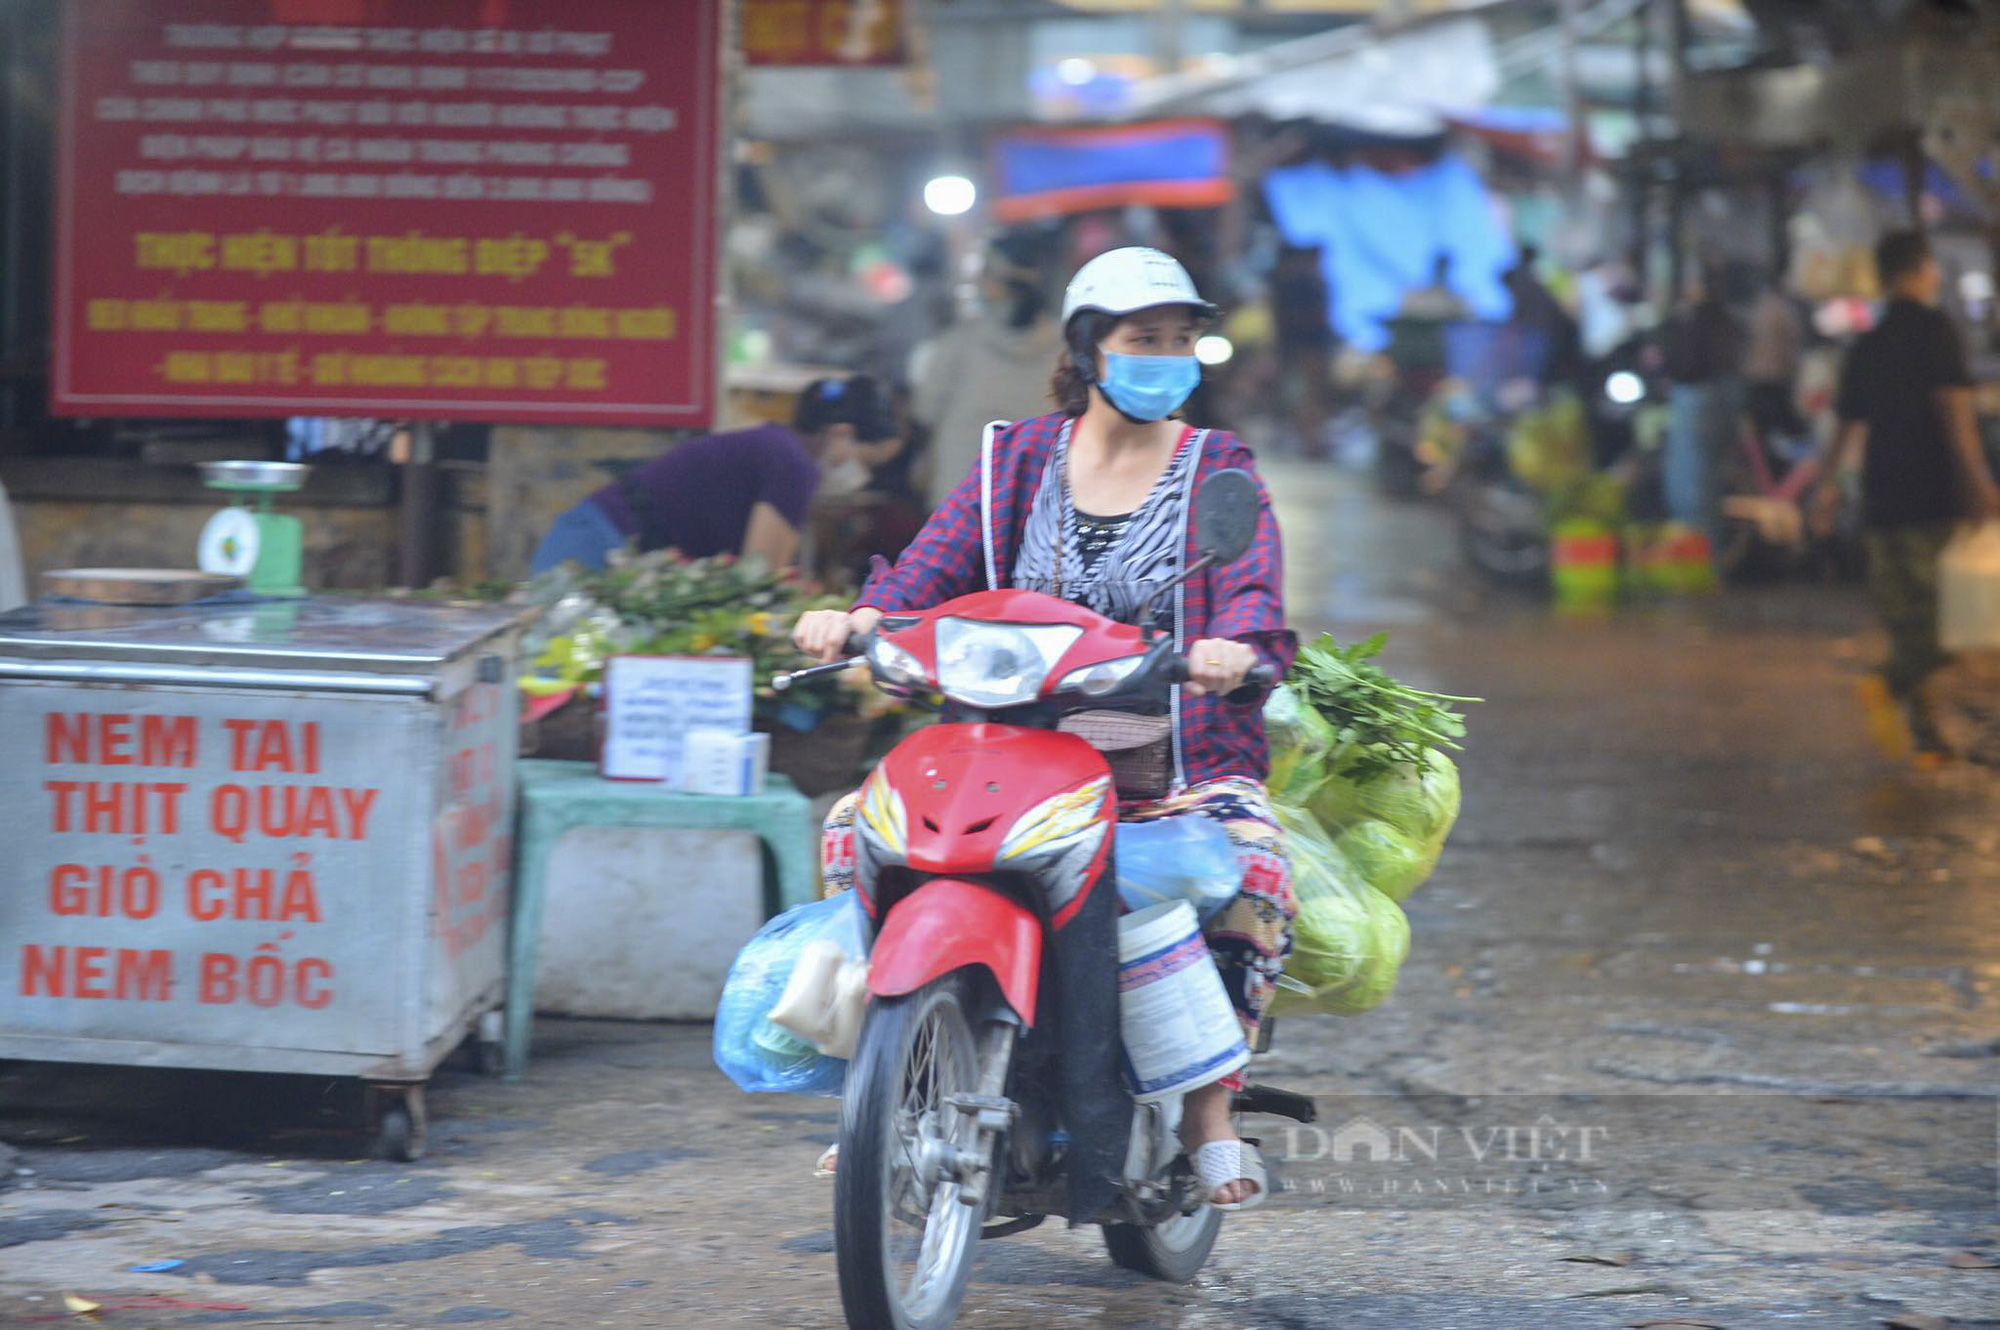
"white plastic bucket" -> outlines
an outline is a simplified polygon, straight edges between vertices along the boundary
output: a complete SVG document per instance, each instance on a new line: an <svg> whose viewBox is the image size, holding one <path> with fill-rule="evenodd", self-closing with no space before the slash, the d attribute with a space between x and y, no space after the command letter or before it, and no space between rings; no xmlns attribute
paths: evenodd
<svg viewBox="0 0 2000 1330"><path fill-rule="evenodd" d="M1244 1066L1251 1055L1192 906L1182 900L1149 908L1121 917L1119 935L1120 1005L1127 1074L1136 1101L1151 1102L1196 1089Z"/></svg>
<svg viewBox="0 0 2000 1330"><path fill-rule="evenodd" d="M1940 642L1945 650L1955 652L2000 648L2000 523L1987 523L1957 536L1943 553L1940 569Z"/></svg>

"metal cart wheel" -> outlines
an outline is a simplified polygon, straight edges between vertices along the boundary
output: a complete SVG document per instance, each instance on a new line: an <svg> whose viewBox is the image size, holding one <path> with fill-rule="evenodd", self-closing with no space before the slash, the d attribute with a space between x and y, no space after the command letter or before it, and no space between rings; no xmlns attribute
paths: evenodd
<svg viewBox="0 0 2000 1330"><path fill-rule="evenodd" d="M496 1041L482 1040L476 1042L474 1050L477 1068L480 1074L488 1076L499 1076L504 1070L505 1064L504 1045Z"/></svg>
<svg viewBox="0 0 2000 1330"><path fill-rule="evenodd" d="M505 1071L504 1027L502 1013L498 1010L484 1012L477 1023L475 1035L475 1058L477 1068L482 1075L497 1076Z"/></svg>
<svg viewBox="0 0 2000 1330"><path fill-rule="evenodd" d="M422 1158L426 1150L427 1124L423 1084L371 1084L369 1088L370 1126L375 1136L375 1152L378 1158L402 1162L414 1162Z"/></svg>

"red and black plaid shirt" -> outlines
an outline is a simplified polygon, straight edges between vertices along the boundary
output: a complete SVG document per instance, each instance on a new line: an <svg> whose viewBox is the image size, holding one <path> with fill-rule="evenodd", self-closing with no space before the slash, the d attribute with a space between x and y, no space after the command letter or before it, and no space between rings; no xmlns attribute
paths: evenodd
<svg viewBox="0 0 2000 1330"><path fill-rule="evenodd" d="M1261 516L1255 539L1244 556L1229 566L1211 569L1187 584L1181 640L1224 638L1245 642L1282 674L1289 670L1298 643L1285 625L1281 542L1268 497L1260 477ZM981 516L982 472L979 465L940 505L892 569L879 559L856 604L892 613L925 609L987 587L988 552L984 547ZM1067 418L1053 414L1016 423L996 433L991 453L992 566L1002 586L1008 585L1018 545L1048 460ZM1262 779L1268 774L1268 751L1260 709L1208 697L1183 697L1180 728L1183 768L1190 785L1230 775ZM1206 435L1197 464L1196 485L1216 471L1235 466L1256 474L1253 453L1231 434L1213 430ZM1185 559L1197 558L1191 529Z"/></svg>

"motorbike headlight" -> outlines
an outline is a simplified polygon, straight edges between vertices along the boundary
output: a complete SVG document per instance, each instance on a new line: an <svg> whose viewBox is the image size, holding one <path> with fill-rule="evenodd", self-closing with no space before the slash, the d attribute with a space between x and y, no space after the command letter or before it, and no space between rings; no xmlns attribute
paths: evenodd
<svg viewBox="0 0 2000 1330"><path fill-rule="evenodd" d="M1646 387L1644 382L1636 373L1621 370L1610 375L1604 385L1605 396L1614 404L1624 406L1637 404L1646 397Z"/></svg>
<svg viewBox="0 0 2000 1330"><path fill-rule="evenodd" d="M887 640L878 638L870 649L870 662L882 676L891 683L907 687L920 687L929 685L928 674L921 662L914 654Z"/></svg>
<svg viewBox="0 0 2000 1330"><path fill-rule="evenodd" d="M1032 702L1055 664L1084 631L1074 625L1008 625L948 617L937 622L938 686L947 697L968 706L990 709Z"/></svg>
<svg viewBox="0 0 2000 1330"><path fill-rule="evenodd" d="M908 852L908 824L906 807L902 798L879 769L864 785L858 811L861 833L873 840L889 859L902 859Z"/></svg>
<svg viewBox="0 0 2000 1330"><path fill-rule="evenodd" d="M1016 821L1003 840L1000 857L1004 861L1039 851L1061 848L1065 843L1103 834L1103 807L1111 785L1108 778L1099 777L1076 789L1047 799Z"/></svg>
<svg viewBox="0 0 2000 1330"><path fill-rule="evenodd" d="M1064 677L1058 686L1058 692L1078 692L1091 697L1102 697L1114 691L1131 677L1148 659L1142 655L1097 664L1076 670Z"/></svg>

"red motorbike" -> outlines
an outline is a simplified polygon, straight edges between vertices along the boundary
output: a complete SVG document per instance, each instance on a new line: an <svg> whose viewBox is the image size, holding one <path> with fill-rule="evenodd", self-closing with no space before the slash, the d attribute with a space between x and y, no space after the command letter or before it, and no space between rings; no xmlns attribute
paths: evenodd
<svg viewBox="0 0 2000 1330"><path fill-rule="evenodd" d="M843 1309L853 1330L942 1330L953 1322L970 1274L975 1239L1023 1232L1052 1215L1099 1225L1116 1264L1162 1280L1190 1281L1208 1259L1221 1223L1178 1142L1180 1100L1138 1104L1126 1088L1118 1006L1117 901L1113 871L1117 795L1105 756L1058 723L1077 709L1165 713L1188 667L1174 638L1037 592L997 590L968 595L925 612L890 616L849 644L856 658L820 669L867 663L878 686L903 697L944 697L956 717L906 738L871 774L861 790L855 836L856 888L872 933L866 1016L846 1078L835 1189L835 1246ZM1242 556L1257 526L1259 496L1247 472L1212 476L1196 497L1197 559L1181 580ZM1310 1100L1264 1088L1239 1096L1236 1107L1311 1120ZM1231 700L1252 706L1275 680L1265 666Z"/></svg>

